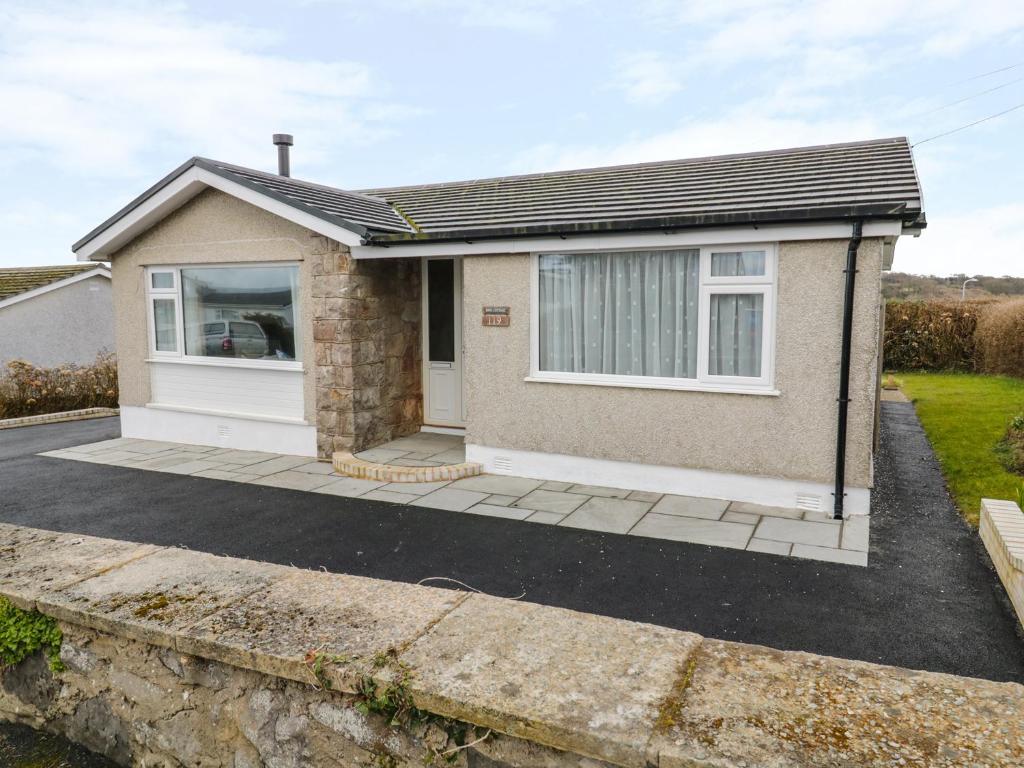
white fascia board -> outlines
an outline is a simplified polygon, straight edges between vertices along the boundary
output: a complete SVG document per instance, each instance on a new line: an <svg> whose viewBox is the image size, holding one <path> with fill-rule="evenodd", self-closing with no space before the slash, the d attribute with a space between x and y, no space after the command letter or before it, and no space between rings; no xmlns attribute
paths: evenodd
<svg viewBox="0 0 1024 768"><path fill-rule="evenodd" d="M360 245L362 238L354 232L326 221L199 167L192 167L96 236L77 251L78 261L108 261L110 255L207 188L213 188L348 246Z"/></svg>
<svg viewBox="0 0 1024 768"><path fill-rule="evenodd" d="M71 276L4 299L0 301L0 309L38 296L56 290L64 288L81 281L96 277L110 278L109 269L104 265L98 265L94 269Z"/></svg>
<svg viewBox="0 0 1024 768"><path fill-rule="evenodd" d="M393 245L389 247L357 245L351 247L352 256L357 259L369 259L486 254L503 254L551 251L579 251L618 249L639 249L717 245L827 239L850 239L851 225L843 223L809 223L793 225L768 225L753 227L694 229L667 233L626 233L523 238ZM873 221L864 223L863 237L881 237L900 235L902 224L898 221Z"/></svg>

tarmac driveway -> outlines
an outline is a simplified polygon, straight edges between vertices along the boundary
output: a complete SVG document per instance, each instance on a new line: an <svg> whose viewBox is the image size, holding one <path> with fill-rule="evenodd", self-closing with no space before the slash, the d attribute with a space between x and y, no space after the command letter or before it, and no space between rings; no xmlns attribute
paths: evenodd
<svg viewBox="0 0 1024 768"><path fill-rule="evenodd" d="M456 579L490 594L513 597L525 592L525 600L693 631L706 636L942 672L1024 682L1024 644L1015 618L974 532L963 523L950 502L933 455L910 404L883 403L882 449L877 461L869 565L864 568L697 545L585 531L371 501L42 457L36 453L119 436L116 418L0 431L0 520L21 525L190 548L215 553L408 582L439 576Z"/></svg>

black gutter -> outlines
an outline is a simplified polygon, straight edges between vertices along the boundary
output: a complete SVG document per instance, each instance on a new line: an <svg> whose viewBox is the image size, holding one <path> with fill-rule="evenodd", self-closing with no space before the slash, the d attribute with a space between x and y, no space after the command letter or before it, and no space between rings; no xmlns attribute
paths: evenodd
<svg viewBox="0 0 1024 768"><path fill-rule="evenodd" d="M405 232L373 233L365 239L364 244L370 246L399 246L438 242L467 242L538 236L567 236L587 234L607 234L619 232L670 232L677 229L700 228L711 226L755 226L771 224L848 221L867 219L885 219L912 222L920 218L917 211L907 211L906 203L872 203L846 205L703 214L694 214L600 221L535 224L427 232Z"/></svg>
<svg viewBox="0 0 1024 768"><path fill-rule="evenodd" d="M849 396L849 387L853 313L858 251L862 237L862 221L853 221L851 238L848 245L845 273L845 291L843 311L842 340L838 405L834 501L834 519L843 520L845 489L845 469Z"/></svg>

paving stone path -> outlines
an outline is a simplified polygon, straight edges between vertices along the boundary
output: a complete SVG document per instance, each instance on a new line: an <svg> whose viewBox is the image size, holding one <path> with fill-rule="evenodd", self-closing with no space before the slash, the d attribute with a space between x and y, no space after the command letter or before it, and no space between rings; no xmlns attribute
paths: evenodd
<svg viewBox="0 0 1024 768"><path fill-rule="evenodd" d="M510 476L483 475L452 481L393 483L349 477L336 473L330 463L303 457L126 438L117 438L39 454L50 457L262 485L315 493L359 498L601 532L701 544L859 566L868 564L870 519L866 515L836 522L823 513L720 500ZM420 433L356 455L362 459L409 466L424 466L465 460L460 438L434 433Z"/></svg>

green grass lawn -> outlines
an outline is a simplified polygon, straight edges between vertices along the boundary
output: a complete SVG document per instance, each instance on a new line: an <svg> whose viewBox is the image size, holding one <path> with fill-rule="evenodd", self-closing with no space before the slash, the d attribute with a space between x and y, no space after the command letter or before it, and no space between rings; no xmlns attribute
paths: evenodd
<svg viewBox="0 0 1024 768"><path fill-rule="evenodd" d="M963 374L905 373L896 375L903 391L914 402L918 416L939 460L952 495L963 515L972 525L977 525L981 497L1017 500L1018 489L1024 484L1024 477L1008 472L1000 462L994 446L1004 437L1011 417L1024 411L1024 380L1007 377Z"/></svg>

